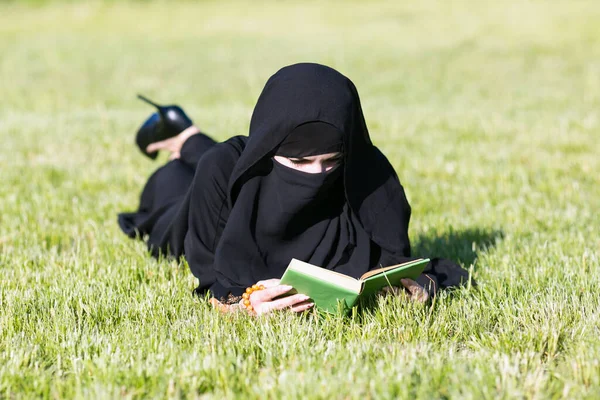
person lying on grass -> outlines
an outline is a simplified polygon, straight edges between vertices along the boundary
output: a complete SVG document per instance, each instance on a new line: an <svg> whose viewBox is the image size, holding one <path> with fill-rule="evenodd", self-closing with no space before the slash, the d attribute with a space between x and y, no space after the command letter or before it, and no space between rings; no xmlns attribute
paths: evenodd
<svg viewBox="0 0 600 400"><path fill-rule="evenodd" d="M370 269L404 262L410 259L411 251L408 228L411 210L403 188L390 162L371 141L363 115L357 90L350 80L334 69L319 64L303 63L284 67L268 80L258 100L251 118L249 136L235 136L221 143L217 143L193 125L180 108L161 109L161 114L152 116L138 133L138 144L143 142L141 134L162 139L141 149L149 156L162 149L171 152L170 161L151 176L143 189L138 212L119 214L119 225L127 235L146 239L151 255L184 256L199 284L195 293L213 295L212 303L222 309L241 306L240 296L250 287L249 304L254 313L263 314L282 309L303 312L314 306L306 295L297 294L277 299L293 288L278 283L291 258L295 258L354 277L359 277ZM417 282L407 279L402 283L415 299L424 301L438 289L455 285L467 279L467 272L452 261L433 258ZM173 136L177 119L188 122L178 126L187 128Z"/></svg>

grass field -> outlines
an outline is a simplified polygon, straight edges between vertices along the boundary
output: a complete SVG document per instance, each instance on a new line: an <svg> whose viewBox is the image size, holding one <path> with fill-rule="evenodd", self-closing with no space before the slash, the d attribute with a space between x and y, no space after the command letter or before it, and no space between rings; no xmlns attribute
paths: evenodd
<svg viewBox="0 0 600 400"><path fill-rule="evenodd" d="M42 397L123 398L384 398L600 398L600 3L596 1L426 1L416 2L228 2L0 3L0 398ZM144 179L159 165L141 156L133 144L134 132L152 110L134 98L139 91L159 101L181 103L199 126L219 139L247 133L250 113L265 80L281 66L300 61L316 61L333 66L352 78L360 93L373 140L390 158L404 185L413 208L411 231L415 254L449 257L471 269L480 286L443 294L426 306L407 304L400 299L382 299L372 308L347 317L295 316L286 313L260 319L221 316L190 294L196 283L184 264L148 259L144 244L127 239L116 226L116 212L134 209Z"/></svg>

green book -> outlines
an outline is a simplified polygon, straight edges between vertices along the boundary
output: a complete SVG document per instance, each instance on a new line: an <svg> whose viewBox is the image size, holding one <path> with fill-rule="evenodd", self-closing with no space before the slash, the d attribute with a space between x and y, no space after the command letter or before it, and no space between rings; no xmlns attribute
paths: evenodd
<svg viewBox="0 0 600 400"><path fill-rule="evenodd" d="M318 309L332 313L336 313L340 308L348 310L353 307L360 298L373 294L387 286L402 286L400 280L404 278L416 279L423 271L430 259L418 259L404 263L368 271L358 279L295 259L292 259L281 279L281 284L289 285L294 288L289 294L300 293L308 295Z"/></svg>

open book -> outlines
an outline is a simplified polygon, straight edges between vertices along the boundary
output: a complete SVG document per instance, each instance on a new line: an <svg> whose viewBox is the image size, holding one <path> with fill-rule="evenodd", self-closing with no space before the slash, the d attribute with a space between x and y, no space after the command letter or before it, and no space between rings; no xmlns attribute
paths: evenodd
<svg viewBox="0 0 600 400"><path fill-rule="evenodd" d="M290 285L295 289L289 294L300 293L309 295L317 308L335 314L339 308L338 302L342 302L341 307L347 309L355 305L359 298L373 294L387 286L402 286L400 280L404 278L416 279L422 272L430 259L418 259L395 265L369 271L357 279L343 274L306 263L296 259L292 259L281 279L281 284Z"/></svg>

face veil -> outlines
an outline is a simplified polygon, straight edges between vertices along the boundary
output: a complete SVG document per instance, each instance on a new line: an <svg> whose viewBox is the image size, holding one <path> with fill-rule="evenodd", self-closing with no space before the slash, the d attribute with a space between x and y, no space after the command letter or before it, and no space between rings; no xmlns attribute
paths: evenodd
<svg viewBox="0 0 600 400"><path fill-rule="evenodd" d="M350 80L335 70L322 65L305 63L284 67L269 79L258 100L251 120L249 138L229 180L228 199L231 212L215 252L214 267L219 283L226 287L246 286L261 279L280 278L292 257L357 277L382 261L382 255L409 256L411 251L407 233L410 210L403 189L392 167L383 155L371 142L355 87ZM327 173L310 174L292 169L273 161L272 156L302 157L343 151L343 163Z"/></svg>

